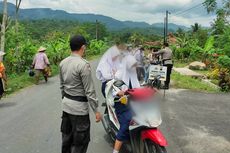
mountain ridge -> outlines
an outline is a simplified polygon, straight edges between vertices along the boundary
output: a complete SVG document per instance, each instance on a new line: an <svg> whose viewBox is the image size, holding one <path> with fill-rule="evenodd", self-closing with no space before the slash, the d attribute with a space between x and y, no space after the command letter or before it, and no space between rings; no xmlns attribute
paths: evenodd
<svg viewBox="0 0 230 153"><path fill-rule="evenodd" d="M82 22L96 22L96 20L106 25L108 29L113 30L120 30L126 28L142 28L140 29L149 28L163 28L163 23L156 23L152 24L152 25L145 22L127 21L120 21L111 17L110 17L103 15L87 13L86 14L70 13L66 12L68 11L60 10L56 10L49 8L29 8L27 9L20 9L19 12L19 19L22 20L36 20L45 19L66 20L70 20ZM15 5L11 3L8 3L8 15L14 18L15 14ZM189 29L186 26L178 25L171 23L169 23L169 29L173 31L175 31L179 28L185 29ZM3 9L3 2L0 2L0 10L2 13Z"/></svg>

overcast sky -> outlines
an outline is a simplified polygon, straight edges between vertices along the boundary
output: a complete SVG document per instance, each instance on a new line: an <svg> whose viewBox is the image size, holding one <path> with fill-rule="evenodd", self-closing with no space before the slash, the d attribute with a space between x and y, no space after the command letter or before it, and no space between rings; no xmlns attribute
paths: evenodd
<svg viewBox="0 0 230 153"><path fill-rule="evenodd" d="M197 22L205 26L209 26L214 19L214 15L208 15L205 9L202 5L184 13L185 14L177 14L181 11L183 11L198 5L205 0L22 0L21 8L49 8L61 10L64 10L71 13L90 13L99 14L112 17L116 19L124 21L128 20L133 21L143 21L151 24L154 23L162 22L165 15L165 12L167 9L172 12L168 21L177 24L189 26ZM9 2L15 3L15 0L9 0Z"/></svg>

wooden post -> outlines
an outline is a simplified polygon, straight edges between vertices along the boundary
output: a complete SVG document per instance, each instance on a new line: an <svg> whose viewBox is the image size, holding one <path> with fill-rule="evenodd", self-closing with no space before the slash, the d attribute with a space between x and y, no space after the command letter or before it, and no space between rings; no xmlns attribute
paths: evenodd
<svg viewBox="0 0 230 153"><path fill-rule="evenodd" d="M166 42L166 18L164 18L164 45Z"/></svg>
<svg viewBox="0 0 230 153"><path fill-rule="evenodd" d="M15 25L16 39L16 56L18 53L18 48L19 44L18 39L18 30L19 26L18 22L19 10L21 2L21 0L16 0L16 9L15 14L16 12L15 17Z"/></svg>
<svg viewBox="0 0 230 153"><path fill-rule="evenodd" d="M96 40L98 40L98 20L96 20Z"/></svg>
<svg viewBox="0 0 230 153"><path fill-rule="evenodd" d="M1 46L0 47L1 51L5 52L5 37L6 29L7 15L7 0L4 0L3 3L3 18L1 26L1 45L0 43ZM1 56L0 61L2 61L3 60Z"/></svg>

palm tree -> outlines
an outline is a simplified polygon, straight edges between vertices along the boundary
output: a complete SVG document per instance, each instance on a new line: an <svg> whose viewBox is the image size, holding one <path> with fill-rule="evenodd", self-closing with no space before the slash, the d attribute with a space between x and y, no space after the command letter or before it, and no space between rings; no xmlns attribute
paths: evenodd
<svg viewBox="0 0 230 153"><path fill-rule="evenodd" d="M215 0L205 0L204 5L206 8L208 13L215 12L217 8L217 1Z"/></svg>
<svg viewBox="0 0 230 153"><path fill-rule="evenodd" d="M218 13L216 12L221 9L224 10L226 16L229 16L230 14L230 1L228 0L223 0L222 5L219 9L218 7L217 0L205 0L205 2L203 3L206 8L208 13L214 12Z"/></svg>
<svg viewBox="0 0 230 153"><path fill-rule="evenodd" d="M227 16L230 16L230 1L227 1L224 6L225 11Z"/></svg>
<svg viewBox="0 0 230 153"><path fill-rule="evenodd" d="M201 26L197 23L195 23L195 24L191 26L192 32L195 33L199 30Z"/></svg>

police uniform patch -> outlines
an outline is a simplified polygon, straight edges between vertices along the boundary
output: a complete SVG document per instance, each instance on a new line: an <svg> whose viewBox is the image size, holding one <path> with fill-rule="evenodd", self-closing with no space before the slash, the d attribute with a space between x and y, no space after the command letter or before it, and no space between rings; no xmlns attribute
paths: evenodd
<svg viewBox="0 0 230 153"><path fill-rule="evenodd" d="M91 67L88 63L87 66L88 70L92 71L91 70Z"/></svg>

